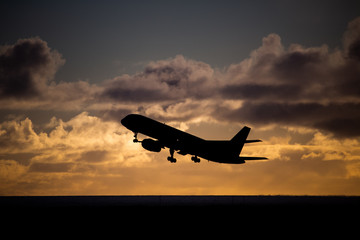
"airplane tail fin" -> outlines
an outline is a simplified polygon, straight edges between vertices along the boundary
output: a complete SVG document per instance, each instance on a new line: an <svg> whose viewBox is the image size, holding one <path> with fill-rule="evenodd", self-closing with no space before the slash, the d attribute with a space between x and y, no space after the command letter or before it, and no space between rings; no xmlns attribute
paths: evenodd
<svg viewBox="0 0 360 240"><path fill-rule="evenodd" d="M250 143L259 142L263 142L260 140L246 140L249 134L251 129L250 128L245 126L229 141L234 145L236 153L238 156L240 154L245 143ZM252 160L267 160L267 158L265 157L238 157L238 162L236 163L242 164L240 163L245 163L245 161Z"/></svg>
<svg viewBox="0 0 360 240"><path fill-rule="evenodd" d="M250 131L250 128L245 126L245 127L242 128L230 141L234 143L239 143L244 144L247 138Z"/></svg>
<svg viewBox="0 0 360 240"><path fill-rule="evenodd" d="M236 150L234 149L236 152L237 156L241 153L242 149L250 131L250 128L245 126L229 141L233 144L236 145Z"/></svg>

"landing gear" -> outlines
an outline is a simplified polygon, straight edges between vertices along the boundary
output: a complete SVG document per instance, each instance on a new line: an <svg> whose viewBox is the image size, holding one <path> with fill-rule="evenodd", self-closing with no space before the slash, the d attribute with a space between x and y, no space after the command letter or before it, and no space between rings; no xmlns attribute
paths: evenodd
<svg viewBox="0 0 360 240"><path fill-rule="evenodd" d="M174 149L172 148L170 148L170 156L166 159L172 163L176 163L176 159L174 157Z"/></svg>
<svg viewBox="0 0 360 240"><path fill-rule="evenodd" d="M200 163L200 159L196 156L192 156L194 157L190 157L192 158L190 159L196 163Z"/></svg>
<svg viewBox="0 0 360 240"><path fill-rule="evenodd" d="M134 136L133 142L136 143L140 141L137 139L137 134L139 133L135 132L134 135Z"/></svg>

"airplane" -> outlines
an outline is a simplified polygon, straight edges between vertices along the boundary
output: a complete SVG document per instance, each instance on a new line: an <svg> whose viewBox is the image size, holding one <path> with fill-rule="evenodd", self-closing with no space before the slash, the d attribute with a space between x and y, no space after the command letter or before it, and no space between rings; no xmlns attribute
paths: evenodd
<svg viewBox="0 0 360 240"><path fill-rule="evenodd" d="M174 156L175 151L181 155L192 154L191 160L196 163L200 162L200 157L212 161L220 163L237 164L242 164L249 160L266 160L266 157L249 157L239 156L245 143L261 142L261 140L246 140L251 128L244 126L230 141L222 141L206 140L182 131L144 116L136 114L130 114L121 120L122 125L133 132L134 132L134 143L141 143L143 148L149 151L155 152L159 152L166 147L170 149L170 156L166 159L172 163L176 163ZM138 133L140 133L150 137L140 141L137 137Z"/></svg>

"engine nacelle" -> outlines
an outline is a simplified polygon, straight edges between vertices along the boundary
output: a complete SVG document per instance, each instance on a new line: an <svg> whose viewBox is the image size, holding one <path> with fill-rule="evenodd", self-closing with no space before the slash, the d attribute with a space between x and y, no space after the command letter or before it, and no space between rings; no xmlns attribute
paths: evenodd
<svg viewBox="0 0 360 240"><path fill-rule="evenodd" d="M157 141L150 139L146 139L142 140L142 144L141 142L143 148L149 151L158 152L160 152L162 147L159 141Z"/></svg>

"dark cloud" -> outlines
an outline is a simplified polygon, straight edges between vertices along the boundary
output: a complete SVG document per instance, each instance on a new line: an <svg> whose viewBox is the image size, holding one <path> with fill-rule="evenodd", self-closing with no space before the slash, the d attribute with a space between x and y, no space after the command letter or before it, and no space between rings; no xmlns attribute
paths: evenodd
<svg viewBox="0 0 360 240"><path fill-rule="evenodd" d="M349 23L348 29L344 35L344 49L330 51L326 45L319 47L306 48L297 44L293 44L286 50L282 47L280 37L272 33L263 40L263 45L252 53L250 58L238 64L230 66L227 71L228 77L236 80L223 85L219 92L222 99L229 99L242 100L242 106L236 109L223 107L214 111L214 115L224 120L241 121L262 125L273 124L284 124L294 126L303 126L315 128L330 132L339 137L353 137L360 136L359 124L360 120L360 60L359 56L360 36L360 17ZM222 117L219 112L223 113Z"/></svg>
<svg viewBox="0 0 360 240"><path fill-rule="evenodd" d="M329 79L326 72L323 72L324 68L330 70L328 60L328 53L321 53L325 50L319 47L318 49L309 51L300 50L291 51L275 59L270 68L269 72L274 79L274 83L279 82L283 82L303 89L307 88L311 88L313 84L321 82L327 78Z"/></svg>
<svg viewBox="0 0 360 240"><path fill-rule="evenodd" d="M106 89L105 89L101 96L101 98L105 98L107 100L112 100L122 102L154 102L172 99L170 95L171 94L166 94L166 91L162 91L161 89L151 89L139 88L133 89L122 86L120 82L119 83L115 83L111 85L113 86Z"/></svg>
<svg viewBox="0 0 360 240"><path fill-rule="evenodd" d="M342 117L337 118L331 118L321 121L314 123L313 127L325 130L334 134L335 136L340 137L356 137L360 136L360 126L359 128L360 117L358 116L348 117L350 118ZM358 107L357 110L359 109Z"/></svg>
<svg viewBox="0 0 360 240"><path fill-rule="evenodd" d="M348 29L344 35L344 50L331 50L326 46L307 48L297 44L292 44L287 50L281 43L281 38L275 34L271 34L263 39L263 45L252 52L249 58L237 64L230 65L225 71L215 70L205 63L187 59L180 55L174 58L150 63L143 71L132 76L124 75L105 82L100 100L133 103L142 109L141 113L165 121L177 119L183 121L202 116L213 118L223 121L238 122L261 125L279 124L294 126L302 126L318 129L332 133L337 137L353 137L360 136L360 129L357 124L360 120L360 62L357 58L357 45L360 40L360 27L360 18L350 23ZM234 107L221 103L228 99L241 101L241 107ZM145 103L152 103L146 107Z"/></svg>
<svg viewBox="0 0 360 240"><path fill-rule="evenodd" d="M108 152L103 150L94 150L92 151L84 152L82 153L80 158L77 159L77 161L83 161L91 163L96 163L104 161L106 159Z"/></svg>
<svg viewBox="0 0 360 240"><path fill-rule="evenodd" d="M222 97L230 99L252 99L261 98L267 101L280 100L286 101L290 100L295 101L302 101L306 100L315 101L325 100L336 101L342 100L350 96L360 99L360 95L358 90L360 86L360 62L344 57L342 52L337 51L331 52L325 47L308 49L298 46L293 46L287 52L283 52L269 61L266 61L266 66L259 66L258 61L263 62L262 56L258 56L254 59L250 59L252 63L248 69L242 69L243 62L229 69L228 74L237 80L226 85L220 91Z"/></svg>
<svg viewBox="0 0 360 240"><path fill-rule="evenodd" d="M331 132L338 137L353 137L360 136L360 130L359 126L360 118L360 103L332 103L327 105L323 105L318 103L301 103L293 104L274 102L261 102L259 103L245 102L241 108L228 110L226 108L216 109L217 116L221 116L227 120L245 122L260 125L274 124L290 126L303 126L315 128Z"/></svg>
<svg viewBox="0 0 360 240"><path fill-rule="evenodd" d="M73 167L73 163L34 163L30 165L29 172L49 172L54 173L67 172Z"/></svg>
<svg viewBox="0 0 360 240"><path fill-rule="evenodd" d="M188 59L181 55L169 59L150 62L142 71L132 75L122 75L98 84L91 84L82 81L74 82L49 83L58 68L64 61L59 53L50 49L44 41L38 38L23 39L12 45L2 47L0 53L0 100L4 102L3 107L14 106L18 108L35 107L50 109L80 110L85 106L87 110L99 113L104 119L115 120L130 112L137 112L162 120L186 121L192 119L215 119L224 121L263 125L278 124L309 127L330 132L339 137L353 137L360 136L360 131L357 126L360 119L359 113L360 101L360 60L359 56L360 30L360 17L349 23L343 37L343 49L330 49L325 45L318 47L305 47L295 43L286 48L282 45L280 35L270 34L262 39L262 45L251 53L249 58L222 70L214 69L204 62ZM32 99L28 102L18 101L17 105L13 102L21 98ZM4 101L7 97L12 101Z"/></svg>
<svg viewBox="0 0 360 240"><path fill-rule="evenodd" d="M232 99L257 100L261 99L266 100L271 99L282 100L293 99L298 98L301 92L301 88L294 85L286 84L278 85L274 85L244 84L234 85L224 86L220 91L221 95L227 98Z"/></svg>
<svg viewBox="0 0 360 240"><path fill-rule="evenodd" d="M28 39L22 39L17 41L14 45L2 46L0 49L0 97L2 98L6 97L27 98L39 95L43 88L47 83L48 81L52 79L59 66L61 66L64 62L59 53L55 51L51 51L47 45L47 43L38 38L32 38Z"/></svg>
<svg viewBox="0 0 360 240"><path fill-rule="evenodd" d="M359 50L360 44L360 17L359 17L349 22L348 27L344 34L343 38L343 42L345 53L349 58L352 58L358 60L360 59L360 54Z"/></svg>
<svg viewBox="0 0 360 240"><path fill-rule="evenodd" d="M349 46L348 53L349 57L357 60L360 61L360 39L354 42Z"/></svg>
<svg viewBox="0 0 360 240"><path fill-rule="evenodd" d="M124 102L155 102L171 100L180 100L188 97L195 98L204 98L210 96L213 83L213 69L206 63L185 59L183 56L179 55L174 58L149 63L143 72L138 73L132 76L126 75L121 76L108 81L104 85L104 89L99 98L106 101L110 100Z"/></svg>

